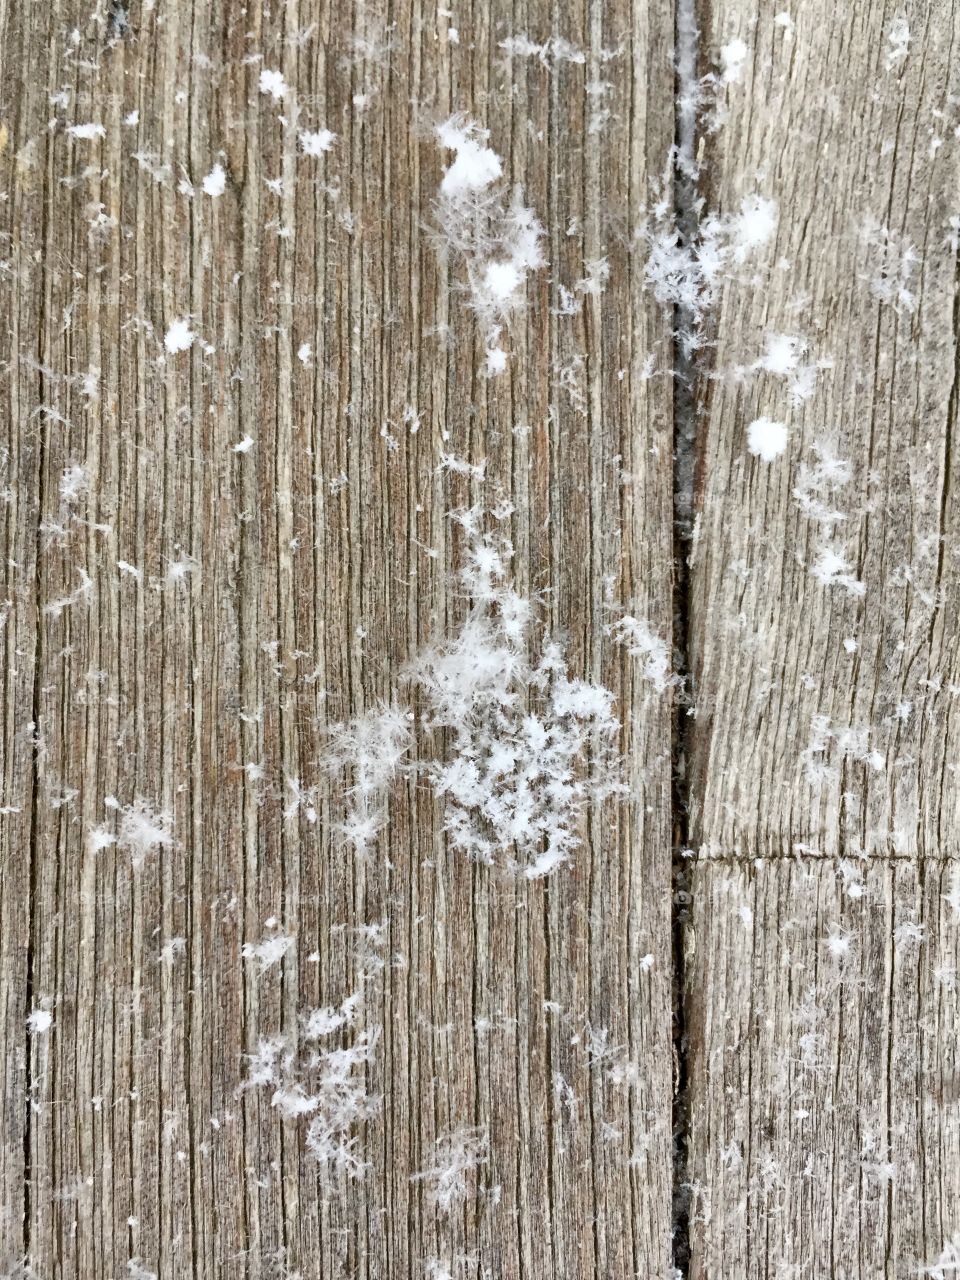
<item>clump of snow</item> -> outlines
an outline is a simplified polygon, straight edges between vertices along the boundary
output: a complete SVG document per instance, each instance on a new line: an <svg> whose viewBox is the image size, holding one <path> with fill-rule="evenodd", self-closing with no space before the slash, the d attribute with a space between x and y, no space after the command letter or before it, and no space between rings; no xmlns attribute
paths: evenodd
<svg viewBox="0 0 960 1280"><path fill-rule="evenodd" d="M586 273L582 279L578 281L575 287L577 292L589 296L598 296L603 293L610 278L610 264L608 258L605 257L584 263Z"/></svg>
<svg viewBox="0 0 960 1280"><path fill-rule="evenodd" d="M339 1006L327 1006L313 1010L302 1019L302 1035L304 1040L309 1041L317 1040L355 1022L361 1006L361 994L355 992L342 1001Z"/></svg>
<svg viewBox="0 0 960 1280"><path fill-rule="evenodd" d="M944 1244L937 1259L921 1267L918 1272L918 1276L924 1277L928 1280L955 1280L960 1274L960 1231L956 1231Z"/></svg>
<svg viewBox="0 0 960 1280"><path fill-rule="evenodd" d="M851 571L852 567L843 554L830 545L822 546L811 571L816 579L826 586L838 585L844 587L849 594L856 596L863 596L866 590L865 585L855 577Z"/></svg>
<svg viewBox="0 0 960 1280"><path fill-rule="evenodd" d="M525 205L520 187L509 193L499 181L504 174L501 157L488 144L489 132L463 116L454 116L434 130L442 148L454 151L453 163L444 172L436 209L435 237L443 254L453 253L466 267L472 303L487 331L486 344L490 352L500 351L497 342L500 325L524 306L526 281L531 273L547 264L542 247L545 232L532 210ZM488 374L500 372L507 362L496 357L488 363Z"/></svg>
<svg viewBox="0 0 960 1280"><path fill-rule="evenodd" d="M611 692L599 683L570 676L561 642L538 632L536 603L518 594L507 576L512 550L507 540L479 532L481 508L456 513L471 539L459 580L462 596L470 602L464 619L451 631L437 637L405 668L404 679L422 708L419 717L397 703L383 704L329 730L322 760L326 769L343 779L343 816L334 827L344 845L365 856L386 828L391 787L401 778L425 778L443 806L445 830L455 848L484 863L499 863L537 879L570 860L579 843L582 812L588 805L622 791L618 738L620 729ZM668 647L641 619L624 615L606 631L641 663L641 676L660 693L681 681L671 671ZM313 789L287 779L295 795L284 816L290 817L306 806L308 819L314 822ZM447 459L449 469L476 470L457 459Z"/></svg>
<svg viewBox="0 0 960 1280"><path fill-rule="evenodd" d="M535 879L569 860L579 843L578 820L587 802L618 789L613 746L620 725L613 713L613 695L602 686L569 677L561 645L545 638L536 661L529 656L533 608L507 581L506 568L511 552L508 544L482 539L474 543L460 580L473 605L458 631L429 647L410 667L410 677L425 700L427 726L449 730L449 747L443 757L428 763L428 775L436 795L445 802L444 826L454 846L483 863L504 859ZM594 761L593 776L588 776L587 759Z"/></svg>
<svg viewBox="0 0 960 1280"><path fill-rule="evenodd" d="M951 909L953 922L960 922L960 865L954 864L950 871L949 877L948 892L941 896Z"/></svg>
<svg viewBox="0 0 960 1280"><path fill-rule="evenodd" d="M299 136L299 141L302 152L308 156L317 157L331 150L337 135L326 128L315 131L300 131Z"/></svg>
<svg viewBox="0 0 960 1280"><path fill-rule="evenodd" d="M899 69L905 61L909 53L909 46L912 39L907 19L901 15L892 19L887 29L887 46L884 59L885 69L889 71Z"/></svg>
<svg viewBox="0 0 960 1280"><path fill-rule="evenodd" d="M372 1061L379 1035L378 1031L364 1029L356 1034L352 1042L344 1048L323 1049L315 1054L311 1066L320 1075L316 1091L308 1096L312 1118L307 1130L306 1147L322 1168L330 1168L353 1179L362 1177L369 1165L362 1157L358 1137L350 1132L356 1125L377 1113L382 1103L378 1096L367 1094L366 1067ZM283 1089L274 1094L274 1105L284 1106Z"/></svg>
<svg viewBox="0 0 960 1280"><path fill-rule="evenodd" d="M742 264L773 237L777 224L777 206L774 201L758 195L744 197L738 211L725 217L709 214L703 216L693 237L685 237L676 222L671 202L660 201L654 208L643 233L648 246L648 255L644 270L646 283L662 306L683 312L685 328L680 335L687 356L701 345L700 331L707 315L715 305L719 289L730 266Z"/></svg>
<svg viewBox="0 0 960 1280"><path fill-rule="evenodd" d="M53 1014L47 1010L42 1008L36 1008L29 1013L26 1019L27 1031L32 1035L38 1035L47 1033L53 1024Z"/></svg>
<svg viewBox="0 0 960 1280"><path fill-rule="evenodd" d="M646 621L627 615L618 620L610 629L616 642L624 646L631 657L643 659L642 678L651 684L658 693L663 693L670 687L680 683L680 677L671 672L670 654L666 643L654 633Z"/></svg>
<svg viewBox="0 0 960 1280"><path fill-rule="evenodd" d="M186 938L182 936L175 936L167 941L160 949L159 954L159 960L163 963L171 964L177 956L184 954L186 951Z"/></svg>
<svg viewBox="0 0 960 1280"><path fill-rule="evenodd" d="M86 123L69 126L67 131L72 136L81 140L93 140L97 138L104 137L106 133L105 127L99 123Z"/></svg>
<svg viewBox="0 0 960 1280"><path fill-rule="evenodd" d="M750 453L766 462L772 461L784 452L788 439L788 433L786 425L769 419L764 416L750 423L747 428L747 442Z"/></svg>
<svg viewBox="0 0 960 1280"><path fill-rule="evenodd" d="M116 834L104 826L98 826L90 829L88 840L88 850L95 855L104 849L116 843Z"/></svg>
<svg viewBox="0 0 960 1280"><path fill-rule="evenodd" d="M791 373L799 366L800 358L806 348L802 339L789 335L771 334L766 337L766 353L755 363L755 368L766 371L778 376L784 377Z"/></svg>
<svg viewBox="0 0 960 1280"><path fill-rule="evenodd" d="M612 1043L609 1028L596 1028L588 1024L583 1034L573 1037L573 1043L582 1043L589 1068L617 1087L636 1085L641 1076L639 1063L630 1056L628 1045Z"/></svg>
<svg viewBox="0 0 960 1280"><path fill-rule="evenodd" d="M83 568L78 567L76 571L80 579L79 585L69 594L51 601L44 606L44 614L55 617L59 616L67 609L83 600L88 600L93 590L93 581Z"/></svg>
<svg viewBox="0 0 960 1280"><path fill-rule="evenodd" d="M373 1059L381 1027L361 1024L366 984L382 969L383 925L370 925L357 930L358 988L338 1005L320 1008L301 1017L298 1032L289 1037L262 1037L248 1060L248 1075L243 1088L272 1087L271 1103L285 1120L294 1121L310 1116L305 1145L326 1174L342 1174L355 1179L363 1176L369 1164L364 1158L357 1129L380 1110L380 1098L367 1092L367 1069Z"/></svg>
<svg viewBox="0 0 960 1280"><path fill-rule="evenodd" d="M817 461L812 465L806 462L801 464L793 494L799 509L803 516L822 527L823 535L811 572L824 586L842 586L850 595L861 596L865 594L865 585L856 578L846 555L836 541L836 526L845 522L849 516L835 505L836 496L851 480L852 472L849 462L839 458L824 444L817 442L812 447Z"/></svg>
<svg viewBox="0 0 960 1280"><path fill-rule="evenodd" d="M65 469L60 480L59 489L62 501L71 505L77 503L88 491L90 487L90 477L86 468L81 465L73 465Z"/></svg>
<svg viewBox="0 0 960 1280"><path fill-rule="evenodd" d="M736 37L720 48L720 64L722 72L722 79L724 83L737 83L742 80L747 57L749 53L749 48L741 38Z"/></svg>
<svg viewBox="0 0 960 1280"><path fill-rule="evenodd" d="M325 756L327 766L348 776L351 782L346 791L347 802L346 815L339 828L342 839L360 855L367 852L387 821L386 805L390 789L413 742L410 711L395 706L383 705L358 716L349 722L333 725L329 731L329 741Z"/></svg>
<svg viewBox="0 0 960 1280"><path fill-rule="evenodd" d="M201 186L204 193L215 198L223 195L226 187L226 176L224 168L220 163L216 163L208 174L202 180Z"/></svg>
<svg viewBox="0 0 960 1280"><path fill-rule="evenodd" d="M849 462L836 456L829 447L820 442L815 442L811 448L817 460L813 465L805 462L801 464L793 495L802 514L807 518L828 527L847 519L847 515L834 505L835 494L849 484L852 477L852 470Z"/></svg>
<svg viewBox="0 0 960 1280"><path fill-rule="evenodd" d="M278 964L287 953L295 944L295 937L278 932L273 932L257 943L245 942L242 947L241 954L245 959L253 959L259 963L260 971L264 972Z"/></svg>
<svg viewBox="0 0 960 1280"><path fill-rule="evenodd" d="M135 1258L129 1260L127 1264L127 1269L131 1280L158 1280L157 1273L150 1270L141 1263L140 1259Z"/></svg>
<svg viewBox="0 0 960 1280"><path fill-rule="evenodd" d="M506 352L501 348L497 346L487 347L485 355L485 370L489 376L495 376L501 373L506 369L508 362L508 357Z"/></svg>
<svg viewBox="0 0 960 1280"><path fill-rule="evenodd" d="M442 1135L435 1143L435 1163L433 1167L412 1175L411 1181L427 1183L430 1202L443 1214L448 1214L466 1200L476 1170L487 1161L489 1143L486 1131L478 1128L464 1128Z"/></svg>
<svg viewBox="0 0 960 1280"><path fill-rule="evenodd" d="M440 190L443 197L454 200L487 187L503 174L502 159L487 144L489 133L463 117L455 116L435 128L441 147L454 151L454 161L444 172Z"/></svg>
<svg viewBox="0 0 960 1280"><path fill-rule="evenodd" d="M172 845L172 817L169 813L155 809L151 804L141 799L137 799L130 805L122 808L117 838L117 844L120 849L130 853L132 865L136 868L141 866L147 856L156 850Z"/></svg>
<svg viewBox="0 0 960 1280"><path fill-rule="evenodd" d="M800 754L808 782L812 785L818 785L828 782L835 783L840 779L842 766L847 759L865 765L875 772L882 771L886 765L881 753L870 745L870 729L862 727L836 726L827 715L818 714L812 717L812 730L810 743Z"/></svg>
<svg viewBox="0 0 960 1280"><path fill-rule="evenodd" d="M872 296L882 303L891 306L897 314L916 312L917 299L912 278L923 261L915 246L903 236L869 218L861 228L861 239L867 253L871 274L867 279Z"/></svg>
<svg viewBox="0 0 960 1280"><path fill-rule="evenodd" d="M197 336L191 329L188 319L177 319L170 326L165 335L164 344L168 353L175 354L190 348Z"/></svg>
<svg viewBox="0 0 960 1280"><path fill-rule="evenodd" d="M830 361L802 362L802 358L806 353L808 344L803 338L791 335L771 333L765 336L765 352L752 366L753 370L767 373L786 380L788 384L790 403L797 406L811 398L815 390L818 371L829 366Z"/></svg>
<svg viewBox="0 0 960 1280"><path fill-rule="evenodd" d="M265 68L261 70L259 78L259 89L261 94L270 95L273 99L278 101L285 97L289 89L281 72Z"/></svg>
<svg viewBox="0 0 960 1280"><path fill-rule="evenodd" d="M756 250L768 243L773 237L777 228L778 212L776 202L755 194L744 199L738 212L730 217L727 223L727 232L729 236L735 262L742 263Z"/></svg>
<svg viewBox="0 0 960 1280"><path fill-rule="evenodd" d="M535 58L548 68L559 63L568 63L582 66L586 61L586 52L581 48L572 44L563 37L549 36L543 43L537 43L524 34L510 36L498 44L508 58Z"/></svg>

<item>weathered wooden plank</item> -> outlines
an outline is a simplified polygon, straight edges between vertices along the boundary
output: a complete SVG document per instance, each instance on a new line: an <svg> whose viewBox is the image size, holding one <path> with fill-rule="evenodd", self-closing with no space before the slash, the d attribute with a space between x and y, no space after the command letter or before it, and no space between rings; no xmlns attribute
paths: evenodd
<svg viewBox="0 0 960 1280"><path fill-rule="evenodd" d="M691 1060L690 1095L691 1277L739 1276L856 1277L936 1275L937 1260L956 1266L957 1223L960 1219L960 1117L957 974L960 960L960 879L956 864L929 860L881 860L865 865L809 860L745 863L698 862L691 877L692 906L685 941L687 1031L695 1051Z"/></svg>
<svg viewBox="0 0 960 1280"><path fill-rule="evenodd" d="M644 291L633 231L672 143L672 10L658 0L543 5L477 4L451 15L415 4L81 7L64 3L2 11L10 269L3 287L10 500L4 520L6 631L3 800L4 1052L3 1269L50 1275L662 1276L670 1258L670 699L605 632L621 606L670 646L672 389L645 366L669 363L670 326ZM415 719L414 764L394 778L387 825L359 855L339 835L359 765L331 771L323 762L330 725L412 696L402 667L468 616L461 571L472 539L450 512L475 506L477 530L513 544L511 575L522 597L542 597L545 627L566 639L570 675L602 682L616 694L631 795L588 807L572 863L541 879L470 861L443 833L444 804L430 791L429 757L451 743ZM440 149L434 127L461 111L485 128L504 169L459 255L437 193L453 155ZM530 268L500 339L508 368L491 377L492 328L476 310L476 273L509 251L511 186L547 230L544 266ZM311 1066L302 1019L330 1006L318 1048L356 1055ZM451 1168L450 1132L463 1137L463 1196L429 1173ZM366 1176L347 1176L351 1139ZM52 1014L27 1035L29 1010ZM493 245L469 239L489 223Z"/></svg>
<svg viewBox="0 0 960 1280"><path fill-rule="evenodd" d="M688 1078L691 1276L888 1277L927 1274L956 1257L959 1119L956 1104L956 747L957 630L956 369L956 104L950 92L958 16L954 6L858 4L842 14L824 5L759 11L734 1L701 8L703 71L717 67L717 79L701 84L715 126L701 145L702 241L725 255L718 276L704 287L699 337L712 345L698 399L695 516L690 555L689 644L693 704L687 739L691 865L683 979Z"/></svg>
<svg viewBox="0 0 960 1280"><path fill-rule="evenodd" d="M690 583L691 663L696 685L696 717L691 737L691 844L727 854L779 856L805 844L825 853L957 854L956 716L951 714L958 678L957 455L949 446L956 423L956 188L960 163L951 75L958 16L955 6L858 4L842 22L827 4L786 16L734 2L712 5L701 41L714 66L744 45L740 77L720 87L720 127L706 140L703 179L706 208L730 219L758 196L776 206L777 226L766 242L752 248L749 229L735 224L713 316L705 326L715 344L698 423L698 501ZM780 423L789 431L785 452L769 463L749 452L748 427L760 418Z"/></svg>

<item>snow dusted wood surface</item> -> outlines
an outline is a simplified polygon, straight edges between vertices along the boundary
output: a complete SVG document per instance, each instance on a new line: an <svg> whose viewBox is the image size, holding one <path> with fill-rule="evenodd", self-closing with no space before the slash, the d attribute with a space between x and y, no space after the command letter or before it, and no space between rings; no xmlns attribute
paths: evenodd
<svg viewBox="0 0 960 1280"><path fill-rule="evenodd" d="M601 1277L667 1274L671 1252L671 701L665 678L606 633L633 614L669 647L672 614L671 319L646 290L632 227L668 169L673 130L672 10L654 3L475 5L452 14L419 4L41 4L2 7L4 216L4 663L1 926L4 1090L1 1272L21 1276ZM550 876L529 877L498 847L489 866L453 847L429 764L453 733L426 723L431 704L404 666L461 635L474 595L474 620L538 598L528 638L565 637L569 698L614 693L631 796L596 800L575 820L582 845ZM464 681L481 661L516 663L518 648L488 620L455 672ZM490 604L493 556L518 593ZM463 157L476 208L443 176ZM519 677L505 693L534 709L538 687ZM545 228L535 251L521 243L526 209Z"/></svg>
<svg viewBox="0 0 960 1280"><path fill-rule="evenodd" d="M685 1002L690 1051L691 1276L928 1277L950 1280L958 1269L956 1224L960 1215L960 1062L956 981L960 958L960 878L955 865L938 859L877 859L861 872L844 877L832 860L700 863L689 881L692 903L685 941Z"/></svg>
<svg viewBox="0 0 960 1280"><path fill-rule="evenodd" d="M714 346L698 385L696 518L689 581L689 661L696 716L688 730L691 869L683 964L692 1277L949 1277L960 1273L960 1088L958 1084L960 893L957 750L958 639L957 312L958 179L957 6L946 5L757 6L722 0L704 11L700 50L707 67L742 42L741 68L721 90L717 130L705 138L699 188L708 210L724 213L755 197L778 209L776 233L721 283L705 327ZM769 461L751 451L752 423L758 439L780 443L768 424L786 427L786 446Z"/></svg>
<svg viewBox="0 0 960 1280"><path fill-rule="evenodd" d="M4 709L0 766L0 1275L26 1278L210 1276L457 1280L951 1278L960 1268L960 1200L957 498L958 12L952 5L669 3L659 0L190 4L186 2L0 5L0 116Z"/></svg>

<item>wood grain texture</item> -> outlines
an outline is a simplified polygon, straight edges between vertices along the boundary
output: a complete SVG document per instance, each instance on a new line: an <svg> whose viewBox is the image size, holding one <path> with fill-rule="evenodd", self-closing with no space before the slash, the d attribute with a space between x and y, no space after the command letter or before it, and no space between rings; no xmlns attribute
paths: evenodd
<svg viewBox="0 0 960 1280"><path fill-rule="evenodd" d="M960 920L957 864L897 859L839 868L831 861L702 862L693 869L685 955L687 1027L696 1050L691 1059L690 1161L692 1276L891 1277L931 1275L960 1218L960 1091L958 1087Z"/></svg>
<svg viewBox="0 0 960 1280"><path fill-rule="evenodd" d="M960 1123L957 1100L957 642L957 247L954 224L959 157L954 89L958 12L952 5L812 5L763 8L724 0L701 10L701 72L721 67L733 41L744 42L743 71L720 84L713 131L702 140L704 208L731 218L755 195L776 203L778 226L768 244L727 271L709 327L710 355L699 398L696 517L690 561L689 648L694 707L688 734L690 856L683 981L689 1117L691 1277L863 1278L951 1275L956 1268ZM768 462L748 451L748 425L764 418L788 427L786 451Z"/></svg>
<svg viewBox="0 0 960 1280"><path fill-rule="evenodd" d="M420 2L84 5L1 5L3 164L4 695L0 885L3 1098L0 1271L31 1276L422 1276L577 1277L665 1276L671 1253L670 703L605 636L608 600L630 607L669 643L672 623L671 383L643 376L647 358L669 367L670 322L644 292L633 232L673 142L672 9L659 0L457 4L455 18ZM445 846L439 805L413 776L392 799L388 830L364 860L335 841L343 784L320 767L326 727L393 697L403 664L466 611L453 577L466 552L452 509L505 504L518 590L543 594L550 630L566 634L571 668L616 692L633 793L588 815L575 864L540 882L472 863ZM549 267L530 276L527 309L504 337L510 368L491 380L460 263L439 257L430 232L443 161L432 126L461 110L477 119L548 232ZM363 1082L383 1106L355 1129L367 1176L323 1176L304 1145L306 1122L281 1118L267 1090L245 1087L259 1039L296 1036L299 1017L360 990L376 1045ZM436 1138L466 1127L488 1135L490 1153L452 1213L441 1213L416 1175L436 1164ZM500 43L512 34L567 40L578 58L508 57ZM241 948L283 933L296 940L277 965L264 969ZM298 130L335 131L331 151L305 156ZM180 320L197 336L189 350L167 352L163 337ZM575 291L602 258L611 268L605 292ZM259 92L261 70L283 74L285 97ZM217 162L226 174L222 196L201 189ZM136 823L156 824L151 848L138 850ZM52 1013L50 1030L27 1034L34 1010ZM442 471L444 452L485 471ZM561 285L580 305L563 316Z"/></svg>
<svg viewBox="0 0 960 1280"><path fill-rule="evenodd" d="M803 845L826 854L957 854L956 692L958 681L957 451L950 448L957 421L956 243L951 237L960 162L953 78L958 16L956 6L857 4L846 23L827 5L806 6L787 23L735 0L712 5L701 37L705 60L738 38L749 48L741 80L723 88L719 129L703 139L706 208L729 216L755 195L776 202L777 232L748 262L728 270L712 322L712 375L704 380L698 434L698 512L691 567L691 666L697 717L691 737L691 845L712 852L777 857ZM764 416L789 429L787 453L771 465L747 452L747 425ZM794 340L782 373L759 367L777 337ZM904 15L911 38L903 58L892 63L891 24ZM829 583L817 577L825 551L843 559Z"/></svg>

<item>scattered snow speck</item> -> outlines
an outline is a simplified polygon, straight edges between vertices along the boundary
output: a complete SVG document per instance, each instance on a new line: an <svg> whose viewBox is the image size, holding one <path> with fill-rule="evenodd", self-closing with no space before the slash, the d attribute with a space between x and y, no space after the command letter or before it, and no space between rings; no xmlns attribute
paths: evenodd
<svg viewBox="0 0 960 1280"><path fill-rule="evenodd" d="M314 132L300 131L299 138L301 148L304 154L310 156L319 156L324 153L330 151L337 135L326 128Z"/></svg>
<svg viewBox="0 0 960 1280"><path fill-rule="evenodd" d="M48 1032L53 1022L53 1016L49 1011L39 1008L31 1011L26 1020L27 1029L30 1034L42 1034Z"/></svg>
<svg viewBox="0 0 960 1280"><path fill-rule="evenodd" d="M218 197L224 193L226 184L226 176L222 164L216 163L210 173L202 179L202 191L210 197Z"/></svg>
<svg viewBox="0 0 960 1280"><path fill-rule="evenodd" d="M178 319L173 322L168 329L164 339L164 344L168 353L174 354L189 349L197 336L190 328L188 319Z"/></svg>
<svg viewBox="0 0 960 1280"><path fill-rule="evenodd" d="M260 73L259 82L259 89L262 94L269 94L276 100L281 100L287 93L289 88L285 81L281 72L264 68Z"/></svg>
<svg viewBox="0 0 960 1280"><path fill-rule="evenodd" d="M75 138L83 140L93 140L97 138L105 136L106 132L105 127L99 123L88 123L69 126L68 133Z"/></svg>
<svg viewBox="0 0 960 1280"><path fill-rule="evenodd" d="M762 416L750 423L747 429L747 440L750 453L766 462L770 462L783 453L786 447L788 436L787 426Z"/></svg>

